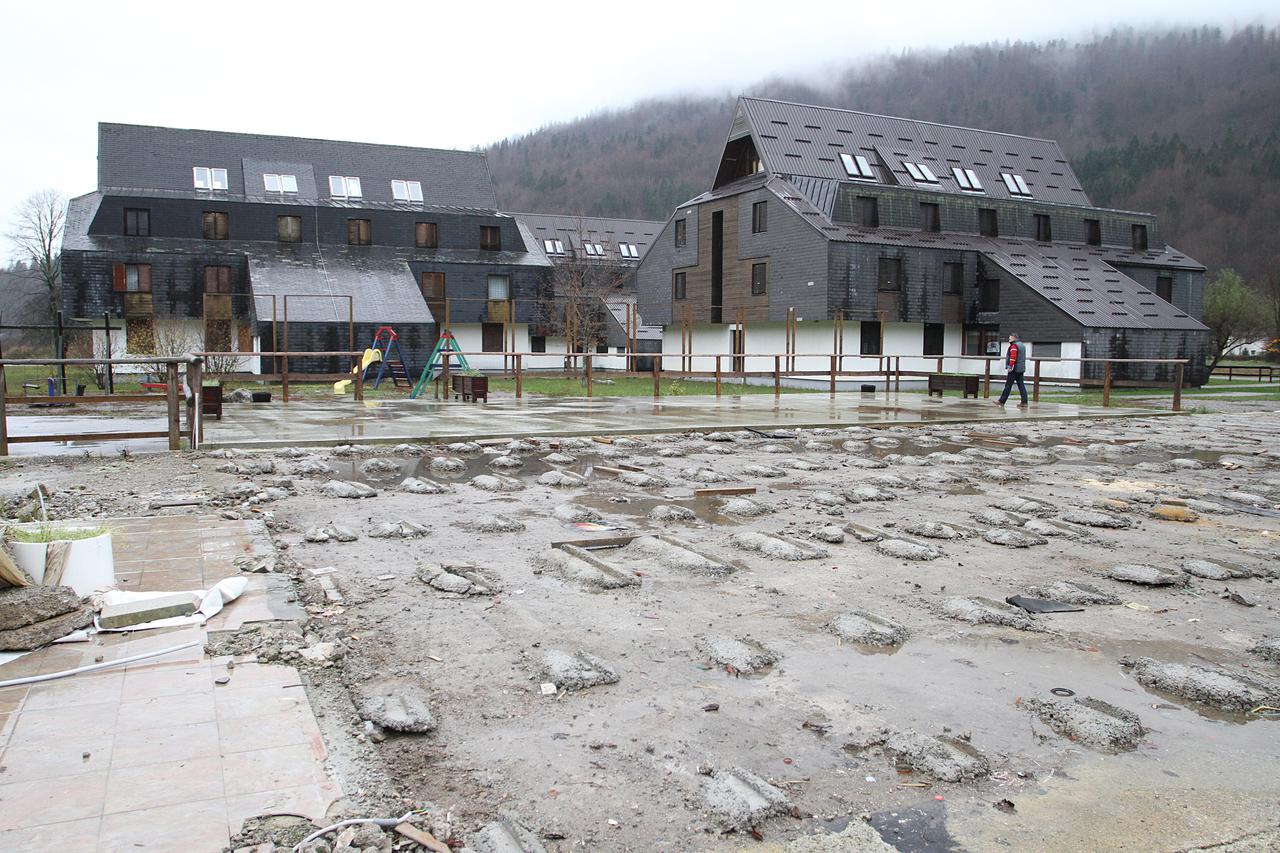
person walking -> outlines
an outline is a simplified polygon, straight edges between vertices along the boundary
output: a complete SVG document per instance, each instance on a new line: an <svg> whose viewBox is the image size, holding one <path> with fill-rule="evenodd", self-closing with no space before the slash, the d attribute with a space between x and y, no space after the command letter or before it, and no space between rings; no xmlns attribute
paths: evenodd
<svg viewBox="0 0 1280 853"><path fill-rule="evenodd" d="M1026 345L1021 342L1017 333L1011 333L1008 338L1008 346L1005 359L1007 374L1006 384L1002 393L996 404L1001 406L1005 405L1015 383L1020 393L1021 401L1018 407L1025 408L1028 404L1028 399L1024 381L1024 376L1026 364Z"/></svg>

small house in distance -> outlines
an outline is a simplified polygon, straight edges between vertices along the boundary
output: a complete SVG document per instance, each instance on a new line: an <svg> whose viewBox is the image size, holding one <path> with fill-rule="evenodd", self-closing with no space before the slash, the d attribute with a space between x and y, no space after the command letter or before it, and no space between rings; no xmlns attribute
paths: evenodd
<svg viewBox="0 0 1280 853"><path fill-rule="evenodd" d="M902 356L902 369L955 371L982 372L983 362L968 357L997 354L1010 331L1031 343L1031 357L1161 359L1188 358L1187 382L1203 383L1208 330L1201 322L1205 268L1164 242L1157 219L1149 214L1094 207L1056 141L774 100L741 98L709 190L677 208L639 267L639 311L649 322L665 326L664 353L729 354L795 352L795 369L827 370L831 352L843 352L845 369L875 370L884 356ZM1172 380L1173 364L1115 364L1116 378ZM1065 361L1043 365L1044 376L1099 378L1100 363ZM746 370L772 369L773 359L747 359ZM712 369L710 359L697 359L694 369Z"/></svg>

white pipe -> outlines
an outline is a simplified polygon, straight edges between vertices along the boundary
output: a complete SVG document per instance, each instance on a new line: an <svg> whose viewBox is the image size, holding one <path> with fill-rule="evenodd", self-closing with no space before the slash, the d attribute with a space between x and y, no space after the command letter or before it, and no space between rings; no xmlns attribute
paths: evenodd
<svg viewBox="0 0 1280 853"><path fill-rule="evenodd" d="M186 649L201 644L202 640L193 640L183 644L159 650L139 654L115 660L87 665L72 669L48 674L22 677L0 682L0 689L15 686L52 680L73 675L94 671L159 656Z"/></svg>
<svg viewBox="0 0 1280 853"><path fill-rule="evenodd" d="M292 848L294 853L298 853L306 844L329 833L349 826L367 824L372 824L384 828L391 828L409 820L414 812L410 812L399 818L382 819L372 818L350 819L336 823L318 830L309 835Z"/></svg>

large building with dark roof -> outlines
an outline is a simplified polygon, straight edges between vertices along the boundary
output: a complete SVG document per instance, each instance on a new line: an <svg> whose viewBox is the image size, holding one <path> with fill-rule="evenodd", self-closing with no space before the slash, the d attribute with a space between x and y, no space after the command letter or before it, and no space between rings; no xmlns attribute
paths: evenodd
<svg viewBox="0 0 1280 853"><path fill-rule="evenodd" d="M552 266L540 245L517 219L499 211L484 154L286 137L100 123L98 190L71 201L63 248L63 308L68 317L101 319L104 314L125 327L126 335L113 335L116 353L144 353L176 347L245 352L243 368L270 370L250 353L287 348L292 351L347 350L352 321L356 350L368 346L380 325L393 326L409 363L420 370L447 316L451 329L464 349L500 351L513 339L525 343L538 292ZM304 360L290 364L295 369L333 370L337 361Z"/></svg>
<svg viewBox="0 0 1280 853"><path fill-rule="evenodd" d="M996 354L1010 331L1030 342L1032 358L1190 358L1188 381L1202 382L1208 331L1201 322L1204 267L1164 242L1157 219L1150 214L1098 208L1089 200L1056 141L772 100L741 98L709 190L676 208L637 273L639 311L649 322L685 331L664 336L665 353L680 353L680 340L697 353L798 353L797 369L824 369L830 361L815 354L846 353L846 368L877 367L882 356L902 356L902 369L933 370L942 356L946 370L982 371L981 363L963 357ZM1041 366L1045 376L1096 378L1102 370L1098 363L1065 361ZM1171 380L1173 365L1116 364L1116 378ZM747 369L773 369L770 359Z"/></svg>

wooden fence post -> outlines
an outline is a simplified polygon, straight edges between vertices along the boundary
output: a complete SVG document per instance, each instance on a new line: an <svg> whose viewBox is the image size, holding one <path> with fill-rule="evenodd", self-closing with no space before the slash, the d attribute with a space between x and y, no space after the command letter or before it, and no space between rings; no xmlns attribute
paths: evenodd
<svg viewBox="0 0 1280 853"><path fill-rule="evenodd" d="M172 361L166 364L166 392L169 451L179 451L181 447L180 414L178 376L177 363Z"/></svg>
<svg viewBox="0 0 1280 853"><path fill-rule="evenodd" d="M7 421L7 413L5 401L7 394L7 385L4 365L0 362L0 456L9 456L8 444Z"/></svg>
<svg viewBox="0 0 1280 853"><path fill-rule="evenodd" d="M1039 402L1040 395L1041 363L1038 359L1034 361L1033 388L1033 402Z"/></svg>
<svg viewBox="0 0 1280 853"><path fill-rule="evenodd" d="M446 350L441 350L442 359L441 392L445 401L449 399L451 391L450 368L450 353Z"/></svg>
<svg viewBox="0 0 1280 853"><path fill-rule="evenodd" d="M356 356L354 370L355 374L354 391L354 400L358 402L364 400L364 371L361 367L362 356ZM392 376L392 386L396 385Z"/></svg>
<svg viewBox="0 0 1280 853"><path fill-rule="evenodd" d="M774 393L775 397L780 397L780 384L781 362L781 357L775 354L774 385Z"/></svg>
<svg viewBox="0 0 1280 853"><path fill-rule="evenodd" d="M983 395L985 399L989 399L990 395L991 373L991 358L986 358L985 363L984 386Z"/></svg>
<svg viewBox="0 0 1280 853"><path fill-rule="evenodd" d="M593 385L592 354L584 354L584 364L586 388L586 397L590 399L593 395Z"/></svg>
<svg viewBox="0 0 1280 853"><path fill-rule="evenodd" d="M661 369L662 353L660 352L654 356L653 369L653 398L656 400L660 398L660 381Z"/></svg>
<svg viewBox="0 0 1280 853"><path fill-rule="evenodd" d="M515 358L515 395L517 399L522 399L523 365L523 354L517 354Z"/></svg>
<svg viewBox="0 0 1280 853"><path fill-rule="evenodd" d="M718 353L715 357L715 392L718 400L721 396L722 392L721 357Z"/></svg>
<svg viewBox="0 0 1280 853"><path fill-rule="evenodd" d="M833 400L836 394L837 380L837 356L833 354L830 358L830 367L831 371L829 387L829 394Z"/></svg>
<svg viewBox="0 0 1280 853"><path fill-rule="evenodd" d="M1102 403L1103 407L1109 407L1112 382L1112 362L1109 360L1105 362L1104 371L1104 380L1102 398Z"/></svg>
<svg viewBox="0 0 1280 853"><path fill-rule="evenodd" d="M1178 363L1175 368L1175 381L1173 397L1172 411L1177 412L1181 410L1181 400L1184 381L1184 364ZM2 376L0 376L0 385L2 385Z"/></svg>
<svg viewBox="0 0 1280 853"><path fill-rule="evenodd" d="M901 356L895 356L895 366L894 389L895 393L900 392L901 366Z"/></svg>
<svg viewBox="0 0 1280 853"><path fill-rule="evenodd" d="M191 387L192 397L191 430L192 434L189 443L190 449L199 449L204 439L202 402L203 398L203 359L197 355L188 365L188 382Z"/></svg>
<svg viewBox="0 0 1280 853"><path fill-rule="evenodd" d="M111 361L112 355L112 345L110 321L109 313L104 312L103 316L104 322L104 332L106 343L106 347L105 354L106 358L105 369L106 390L109 395L114 394L114 385L113 370Z"/></svg>

